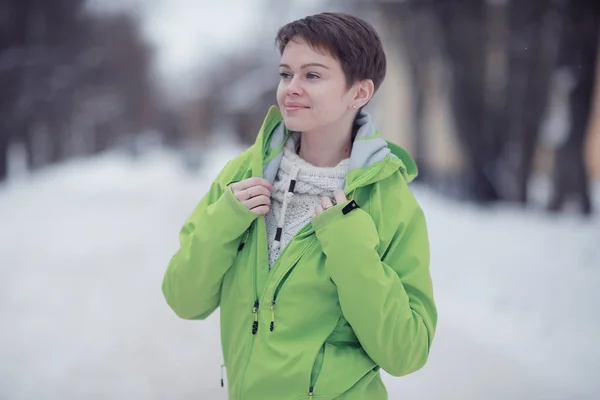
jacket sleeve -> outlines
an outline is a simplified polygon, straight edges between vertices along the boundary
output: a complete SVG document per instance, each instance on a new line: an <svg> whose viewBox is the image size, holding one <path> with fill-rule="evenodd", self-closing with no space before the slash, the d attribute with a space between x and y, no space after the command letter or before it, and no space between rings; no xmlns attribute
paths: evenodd
<svg viewBox="0 0 600 400"><path fill-rule="evenodd" d="M185 223L180 232L180 248L171 259L163 279L162 290L167 303L178 316L185 319L205 319L218 307L220 300L221 283L225 274L231 266L236 256L241 236L256 217L236 199L230 187L224 184L222 171L220 175L215 181Z"/></svg>
<svg viewBox="0 0 600 400"><path fill-rule="evenodd" d="M427 361L437 322L437 311L434 301L432 284L429 267L429 243L425 218L422 210L411 195L411 201L407 202L410 209L402 212L404 221L398 226L392 239L380 258L378 251L380 241L375 224L370 215L360 208L343 215L342 208L350 202L339 204L316 217L312 222L326 258L326 268L332 280L336 284L342 313L352 327L366 353L388 373L394 376L403 376L419 370Z"/></svg>

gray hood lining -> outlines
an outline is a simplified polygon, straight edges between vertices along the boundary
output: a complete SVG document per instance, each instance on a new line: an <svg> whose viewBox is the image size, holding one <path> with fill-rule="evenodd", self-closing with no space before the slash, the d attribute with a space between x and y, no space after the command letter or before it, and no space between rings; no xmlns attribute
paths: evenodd
<svg viewBox="0 0 600 400"><path fill-rule="evenodd" d="M362 110L356 119L356 125L358 125L358 130L352 148L350 159L349 172L356 169L366 168L378 162L383 161L388 154L392 157L397 158L387 146L387 142L382 137L370 137L377 134L377 129L371 120L371 116L366 111ZM283 151L280 151L274 158L263 166L263 174L264 178L273 183L283 156ZM276 127L271 137L270 148L273 151L282 146L286 138L285 125L281 122Z"/></svg>

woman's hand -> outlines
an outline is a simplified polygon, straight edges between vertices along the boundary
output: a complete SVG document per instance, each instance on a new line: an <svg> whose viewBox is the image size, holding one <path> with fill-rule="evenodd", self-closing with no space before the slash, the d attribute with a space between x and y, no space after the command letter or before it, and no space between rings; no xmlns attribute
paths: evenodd
<svg viewBox="0 0 600 400"><path fill-rule="evenodd" d="M274 188L265 178L253 177L232 184L231 188L236 199L253 213L257 215L263 215L269 212L271 201L271 193Z"/></svg>
<svg viewBox="0 0 600 400"><path fill-rule="evenodd" d="M320 203L315 208L315 212L312 217L315 217L330 208L334 206L330 198L326 197L322 197ZM343 191L338 189L334 191L334 196L336 204L338 204L347 201L346 195Z"/></svg>

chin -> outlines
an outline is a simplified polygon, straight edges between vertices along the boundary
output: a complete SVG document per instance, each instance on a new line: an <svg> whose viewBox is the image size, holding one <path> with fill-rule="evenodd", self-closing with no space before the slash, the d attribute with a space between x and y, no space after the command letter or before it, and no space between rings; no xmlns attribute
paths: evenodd
<svg viewBox="0 0 600 400"><path fill-rule="evenodd" d="M310 130L311 126L311 124L307 121L303 120L302 118L298 118L294 117L284 116L283 119L285 126L291 131L296 131L301 132L305 131Z"/></svg>

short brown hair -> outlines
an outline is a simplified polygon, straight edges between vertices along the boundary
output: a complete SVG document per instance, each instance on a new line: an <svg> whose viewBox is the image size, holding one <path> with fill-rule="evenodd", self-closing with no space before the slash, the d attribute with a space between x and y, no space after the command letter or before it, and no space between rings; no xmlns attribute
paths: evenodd
<svg viewBox="0 0 600 400"><path fill-rule="evenodd" d="M324 12L291 22L281 27L276 36L276 43L282 55L287 44L295 37L301 37L312 48L328 52L339 61L349 86L361 80L368 79L373 80L375 92L384 80L386 73L386 58L380 38L374 28L367 22L355 16L345 13Z"/></svg>

